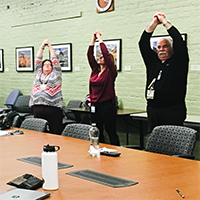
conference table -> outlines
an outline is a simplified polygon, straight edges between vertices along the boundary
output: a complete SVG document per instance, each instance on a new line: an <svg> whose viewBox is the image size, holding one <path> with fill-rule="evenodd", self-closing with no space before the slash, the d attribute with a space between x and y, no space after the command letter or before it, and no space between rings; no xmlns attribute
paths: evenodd
<svg viewBox="0 0 200 200"><path fill-rule="evenodd" d="M132 114L141 113L145 112L144 111L136 109L117 109L117 115L120 116L126 116ZM88 109L86 109L83 107L79 108L70 108L68 109L75 113L81 114L82 113L90 113L90 110Z"/></svg>
<svg viewBox="0 0 200 200"><path fill-rule="evenodd" d="M24 174L29 173L39 178L42 178L41 167L17 160L19 158L31 156L41 156L43 146L47 144L60 146L58 153L58 161L64 163L73 165L72 167L58 170L59 182L59 189L54 191L47 191L52 194L48 199L61 200L85 200L122 200L127 199L134 200L177 200L183 198L176 192L176 187L185 195L185 199L190 200L200 200L200 162L198 161L180 158L153 153L105 144L100 144L100 148L107 147L121 153L120 157L111 157L102 155L99 157L93 157L88 153L89 145L89 141L63 136L22 129L25 133L20 135L9 135L0 137L0 194L14 188L5 183ZM138 184L129 186L116 188L66 174L72 171L87 169L121 178L138 182ZM37 190L43 190L42 188Z"/></svg>

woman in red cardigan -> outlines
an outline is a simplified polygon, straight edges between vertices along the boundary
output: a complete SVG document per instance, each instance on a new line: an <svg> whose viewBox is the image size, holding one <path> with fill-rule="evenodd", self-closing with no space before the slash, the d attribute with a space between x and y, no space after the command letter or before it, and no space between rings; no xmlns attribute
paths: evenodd
<svg viewBox="0 0 200 200"><path fill-rule="evenodd" d="M103 128L104 126L109 138L111 144L116 145L120 145L119 138L116 132L116 121L117 111L115 99L116 99L115 90L115 80L117 76L117 71L116 66L114 62L113 56L109 53L101 37L101 33L98 31L94 31L91 43L88 49L87 55L90 66L92 70L89 82L90 95L91 101L91 119L92 123L96 123L97 129L98 127L100 131L100 135L99 142L105 142L103 132ZM97 62L94 56L94 46L96 39L98 39L102 55Z"/></svg>

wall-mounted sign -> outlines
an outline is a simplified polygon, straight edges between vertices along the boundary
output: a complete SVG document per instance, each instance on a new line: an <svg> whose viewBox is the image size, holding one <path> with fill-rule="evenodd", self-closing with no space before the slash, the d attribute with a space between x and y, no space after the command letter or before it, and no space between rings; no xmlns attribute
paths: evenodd
<svg viewBox="0 0 200 200"><path fill-rule="evenodd" d="M114 10L114 0L96 0L96 9L98 13L110 11Z"/></svg>

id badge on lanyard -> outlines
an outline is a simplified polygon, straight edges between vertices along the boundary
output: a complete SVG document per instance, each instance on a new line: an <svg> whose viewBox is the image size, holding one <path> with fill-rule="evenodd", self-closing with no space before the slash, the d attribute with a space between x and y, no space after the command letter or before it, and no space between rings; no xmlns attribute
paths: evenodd
<svg viewBox="0 0 200 200"><path fill-rule="evenodd" d="M42 91L46 89L47 85L46 84L42 84L41 83L40 88Z"/></svg>
<svg viewBox="0 0 200 200"><path fill-rule="evenodd" d="M93 104L91 107L91 113L95 113L95 106Z"/></svg>
<svg viewBox="0 0 200 200"><path fill-rule="evenodd" d="M50 74L47 75L47 76L43 74L40 76L40 83L41 81L40 90L44 91L47 87L47 83L50 77Z"/></svg>
<svg viewBox="0 0 200 200"><path fill-rule="evenodd" d="M156 79L157 78L154 78L148 87L147 92L147 96L146 94L147 98L148 99L154 99L154 97L155 91L154 86Z"/></svg>
<svg viewBox="0 0 200 200"><path fill-rule="evenodd" d="M151 90L147 90L147 99L154 99L154 95L155 91L154 89L149 89Z"/></svg>
<svg viewBox="0 0 200 200"><path fill-rule="evenodd" d="M154 87L155 85L156 80L159 81L161 79L162 71L161 69L157 77L158 78L154 78L152 81L149 85L147 91L147 99L154 99L155 89Z"/></svg>

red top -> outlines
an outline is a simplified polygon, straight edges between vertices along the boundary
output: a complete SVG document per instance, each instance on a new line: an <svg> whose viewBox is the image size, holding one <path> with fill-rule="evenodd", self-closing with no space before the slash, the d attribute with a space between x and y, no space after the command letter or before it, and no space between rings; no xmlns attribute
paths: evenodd
<svg viewBox="0 0 200 200"><path fill-rule="evenodd" d="M91 101L94 102L101 102L109 100L113 100L114 103L115 101L115 88L114 90L115 84L115 79L117 76L117 71L116 66L113 61L103 41L100 45L101 51L104 58L104 60L106 67L105 71L100 75L98 77L98 75L100 71L100 66L97 62L93 54L94 48L94 46L89 46L87 54L89 63L91 67L92 71L90 78L90 85L89 85Z"/></svg>

